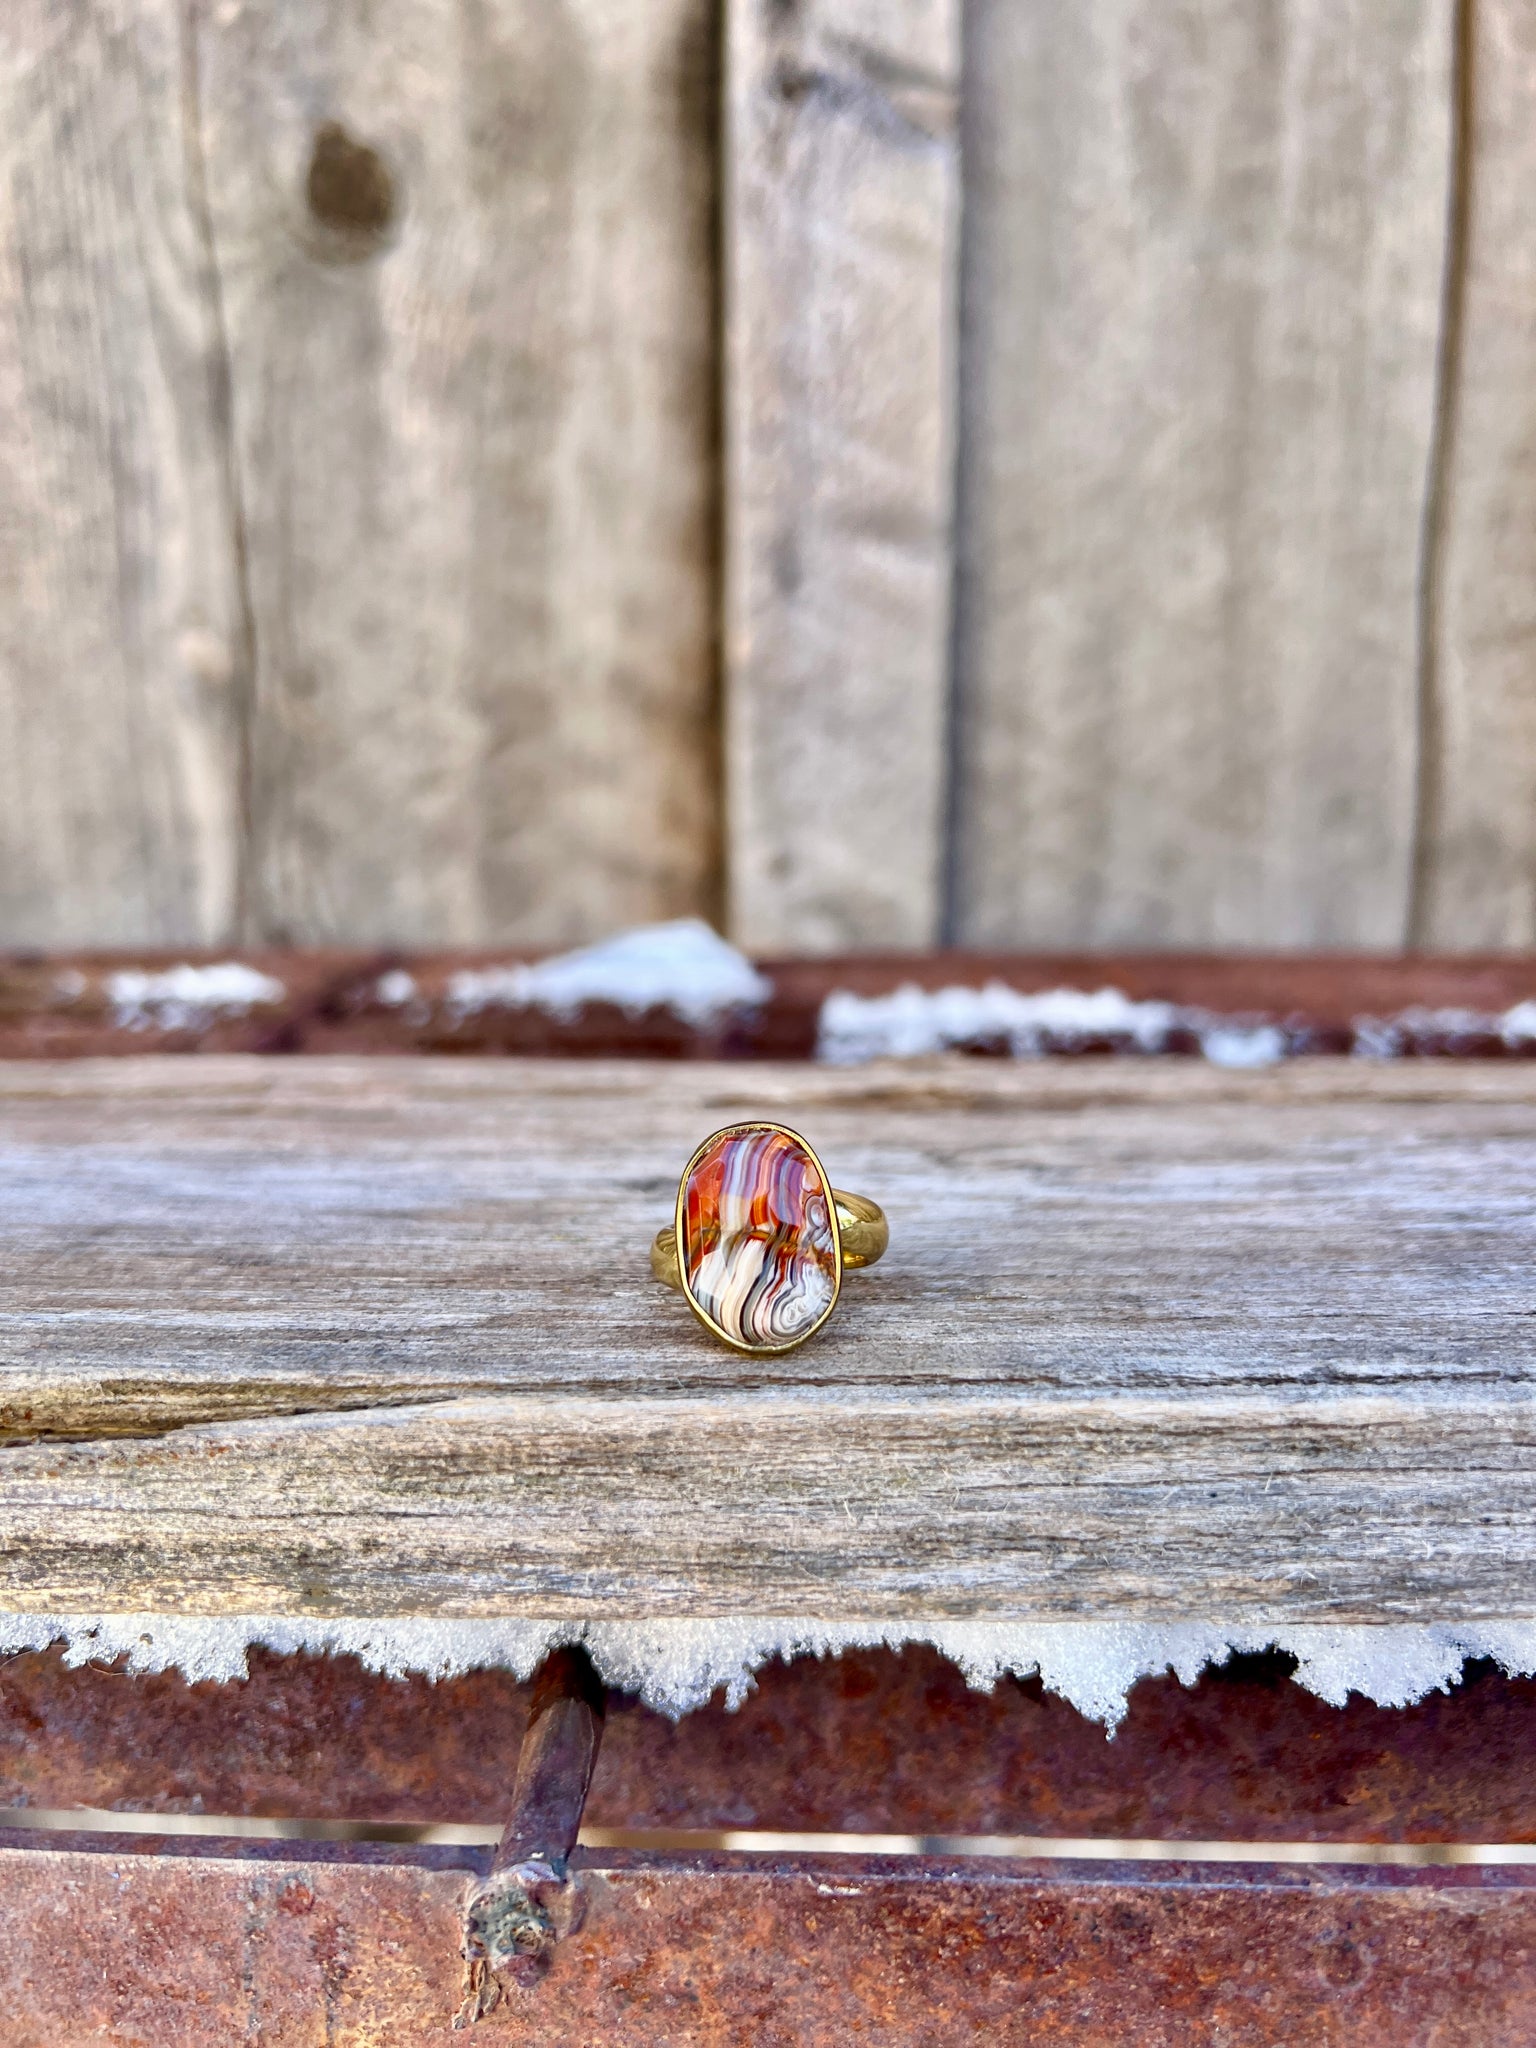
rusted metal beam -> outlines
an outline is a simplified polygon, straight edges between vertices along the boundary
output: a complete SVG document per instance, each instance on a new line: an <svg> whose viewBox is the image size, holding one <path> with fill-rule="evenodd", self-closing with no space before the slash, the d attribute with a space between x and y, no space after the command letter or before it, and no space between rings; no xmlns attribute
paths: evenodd
<svg viewBox="0 0 1536 2048"><path fill-rule="evenodd" d="M660 1007L636 1014L594 1003L564 1018L537 1009L457 1002L449 987L458 973L533 957L512 951L408 954L385 951L268 949L237 954L184 951L0 956L0 1058L59 1057L164 1051L508 1053L679 1058L806 1058L814 1051L821 1003L833 988L874 996L910 983L926 988L1001 982L1024 993L1054 988L1117 988L1129 996L1282 1027L1294 1050L1348 1052L1360 1017L1409 1017L1399 1032L1402 1051L1426 1056L1499 1057L1510 1051L1490 1020L1536 992L1536 961L1529 956L1028 955L962 952L762 961L773 991L757 1010L699 1027ZM252 967L277 989L242 1008L199 1007L195 1000L123 998L117 977L233 961ZM1170 1050L1194 1052L1195 1036L1175 1033Z"/></svg>
<svg viewBox="0 0 1536 2048"><path fill-rule="evenodd" d="M1128 1838L1356 1841L1536 1841L1536 1684L1478 1666L1461 1685L1405 1708L1383 1708L1357 1696L1336 1708L1292 1682L1289 1656L1240 1657L1188 1689L1171 1677L1142 1680L1113 1739L1033 1679L978 1693L935 1651L917 1647L770 1666L736 1715L716 1706L676 1724L630 1726L636 1709L622 1702L610 1716L608 1775L600 1771L589 1815L596 1822L621 1805L639 1826L721 1825L810 1830Z"/></svg>
<svg viewBox="0 0 1536 2048"><path fill-rule="evenodd" d="M462 1950L466 1966L463 2004L454 2024L462 2027L492 2013L510 1984L532 1985L550 1965L556 1943L580 1925L582 1894L568 1876L604 1726L606 1693L584 1649L562 1647L547 1658L534 1682L527 1729L519 1753L511 1810L486 1878L472 1890L464 1911Z"/></svg>
<svg viewBox="0 0 1536 2048"><path fill-rule="evenodd" d="M1143 1681L1115 1740L1033 1682L977 1693L931 1649L772 1664L738 1713L715 1704L674 1724L614 1694L586 1817L610 1828L764 1828L873 1832L1348 1841L1536 1841L1536 1683L1479 1669L1460 1687L1399 1710L1356 1699L1335 1709L1289 1682L1285 1658L1243 1659L1188 1690L1171 1679ZM58 1652L0 1660L0 1804L500 1824L506 1813L508 1767L526 1723L530 1693L503 1672L480 1672L440 1682L384 1680L349 1658L253 1656L247 1682L190 1686L175 1673L133 1678L116 1669L66 1669Z"/></svg>
<svg viewBox="0 0 1536 2048"><path fill-rule="evenodd" d="M1286 1871L1264 1866L1052 1865L903 1859L577 1856L586 1915L536 1985L510 1988L487 2040L713 2048L842 2048L851 2039L891 2044L1070 2043L1072 2048L1181 2048L1190 2043L1320 2048L1390 2041L1399 2048L1481 2048L1536 2039L1536 1889L1530 1871ZM200 1844L196 1853L150 1853L116 1840L33 1848L0 1837L0 2048L106 2039L181 2048L256 2039L266 2048L396 2048L449 2040L458 1999L460 1910L484 1859L419 1850L295 1854L285 1845Z"/></svg>

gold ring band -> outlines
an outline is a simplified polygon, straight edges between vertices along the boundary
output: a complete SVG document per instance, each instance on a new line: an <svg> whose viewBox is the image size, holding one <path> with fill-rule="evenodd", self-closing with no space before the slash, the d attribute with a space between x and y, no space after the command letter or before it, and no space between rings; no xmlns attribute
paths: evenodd
<svg viewBox="0 0 1536 2048"><path fill-rule="evenodd" d="M695 1314L718 1338L746 1353L776 1353L794 1348L821 1327L837 1304L843 1272L873 1265L887 1249L890 1229L881 1206L866 1197L833 1188L815 1152L799 1134L775 1122L734 1124L714 1133L697 1148L680 1176L672 1224L658 1232L649 1251L655 1279L683 1292Z"/></svg>

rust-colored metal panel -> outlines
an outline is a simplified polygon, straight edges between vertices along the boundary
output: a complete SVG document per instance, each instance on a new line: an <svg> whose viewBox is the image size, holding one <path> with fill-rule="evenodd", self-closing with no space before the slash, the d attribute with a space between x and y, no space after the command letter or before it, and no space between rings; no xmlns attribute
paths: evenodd
<svg viewBox="0 0 1536 2048"><path fill-rule="evenodd" d="M915 1647L772 1666L760 1674L759 1689L734 1716L716 1705L675 1725L654 1722L623 1702L613 1707L589 1818L606 1821L611 1802L653 1826L709 1825L939 1834L989 1833L1123 1838L1360 1841L1536 1841L1536 1684L1480 1667L1459 1687L1396 1710L1355 1697L1338 1709L1293 1683L1285 1656L1240 1657L1188 1689L1171 1677L1141 1681L1115 1738L1036 1682L1003 1681L992 1693L975 1692L936 1651Z"/></svg>
<svg viewBox="0 0 1536 2048"><path fill-rule="evenodd" d="M67 2047L99 2040L141 2048L223 2048L227 2043L260 2041L264 2048L370 2048L449 2039L462 1967L458 1952L461 1904L472 1872L466 1853L364 1849L271 1857L269 1844L197 1843L158 1855L154 1838L56 1838L67 1846L20 1847L21 1837L0 1835L0 2048Z"/></svg>
<svg viewBox="0 0 1536 2048"><path fill-rule="evenodd" d="M874 996L906 984L982 986L993 979L1024 993L1056 988L1117 988L1133 999L1166 1001L1193 1011L1281 1026L1292 1051L1348 1053L1360 1018L1399 1018L1398 1050L1427 1056L1502 1057L1511 1050L1495 1026L1499 1014L1536 993L1536 958L1529 956L1024 955L958 952L761 961L772 993L755 1011L699 1028L664 1008L635 1013L597 1002L563 1018L538 1008L456 1002L450 986L456 973L532 958L516 953L265 949L241 954L164 951L110 954L0 955L0 1058L133 1054L158 1051L393 1052L690 1058L807 1058L814 1052L821 1003L833 988ZM125 999L114 977L241 961L275 986L242 1008L161 993ZM1193 1030L1174 1030L1168 1050L1190 1054L1199 1048Z"/></svg>
<svg viewBox="0 0 1536 2048"><path fill-rule="evenodd" d="M1143 1681L1115 1740L1033 1682L977 1693L933 1650L912 1648L766 1666L756 1693L733 1715L717 1704L673 1723L613 1694L586 1819L613 1828L741 1827L932 1834L1003 1833L1114 1837L1438 1841L1536 1841L1536 1684L1481 1670L1464 1685L1405 1709L1327 1705L1288 1681L1285 1658L1245 1659L1187 1689L1171 1679ZM527 1712L528 1692L503 1672L480 1672L441 1682L384 1680L350 1659L253 1654L246 1683L189 1685L175 1673L138 1677L90 1666L70 1671L53 1651L0 1660L0 1804L502 1824Z"/></svg>
<svg viewBox="0 0 1536 2048"><path fill-rule="evenodd" d="M845 2048L845 2044L1071 2043L1073 2048L1394 2044L1394 2048L1484 2048L1536 2038L1536 1887L1525 1872L1336 1870L1305 1874L1266 1867L987 1864L910 1859L607 1856L576 1859L584 1910L539 1982L509 1990L485 2024L485 2041L680 2048ZM267 1845L205 1844L199 1854L155 1854L114 1841L27 1849L0 1841L0 2048L106 2040L182 2048L257 2039L267 2048L381 2048L447 2040L460 1997L459 1911L484 1861L418 1851L299 1855Z"/></svg>

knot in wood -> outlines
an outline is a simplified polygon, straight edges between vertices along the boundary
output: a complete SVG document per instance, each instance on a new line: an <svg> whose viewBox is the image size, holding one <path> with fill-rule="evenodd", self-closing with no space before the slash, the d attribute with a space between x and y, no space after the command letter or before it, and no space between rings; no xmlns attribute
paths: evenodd
<svg viewBox="0 0 1536 2048"><path fill-rule="evenodd" d="M341 124L331 119L316 130L306 184L306 198L312 222L321 232L315 251L325 260L343 262L365 259L385 244L396 215L395 179L380 152L351 136Z"/></svg>

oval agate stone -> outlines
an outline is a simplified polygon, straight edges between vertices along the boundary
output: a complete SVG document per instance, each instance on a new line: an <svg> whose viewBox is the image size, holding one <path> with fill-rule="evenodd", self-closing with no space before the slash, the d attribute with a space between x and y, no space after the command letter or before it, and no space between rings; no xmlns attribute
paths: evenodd
<svg viewBox="0 0 1536 2048"><path fill-rule="evenodd" d="M780 1130L758 1127L724 1131L709 1142L690 1168L683 1190L681 1263L685 1287L695 1304L736 1343L752 1349L782 1349L808 1335L831 1309L838 1291L839 1271L829 1193L813 1156L801 1142Z"/></svg>

